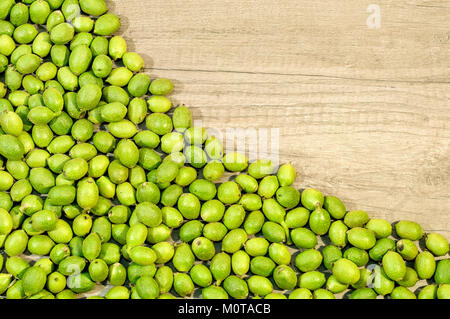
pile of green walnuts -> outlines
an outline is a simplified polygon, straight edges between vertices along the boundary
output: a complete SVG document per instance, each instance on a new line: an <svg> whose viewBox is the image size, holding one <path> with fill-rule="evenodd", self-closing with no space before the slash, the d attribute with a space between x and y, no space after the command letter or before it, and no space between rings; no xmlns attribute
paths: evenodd
<svg viewBox="0 0 450 319"><path fill-rule="evenodd" d="M193 126L192 115L186 106L173 108L169 95L174 87L169 79L152 79L142 71L145 63L139 54L127 51L127 44L121 36L113 35L120 27L120 18L108 12L104 0L1 0L0 5L0 225L0 295L9 299L38 298L79 298L138 299L202 297L206 299L233 298L333 298L341 296L352 298L450 298L450 273L449 244L446 238L436 233L425 234L417 222L402 220L393 226L383 219L372 219L363 211L348 211L339 199L311 188L299 192L293 185L297 173L290 163L276 168L270 160L260 160L250 163L244 153L224 151L223 144L203 128Z"/></svg>

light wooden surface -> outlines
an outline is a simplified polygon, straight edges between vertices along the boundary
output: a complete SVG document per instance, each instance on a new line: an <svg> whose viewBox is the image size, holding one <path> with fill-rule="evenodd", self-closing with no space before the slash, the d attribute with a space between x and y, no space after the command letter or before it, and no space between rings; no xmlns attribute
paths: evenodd
<svg viewBox="0 0 450 319"><path fill-rule="evenodd" d="M450 239L450 21L449 16L450 0L409 1L312 0L112 0L108 5L122 20L121 34L125 36L130 49L143 54L151 77L167 77L174 80L177 90L171 97L175 104L186 104L191 108L195 117L202 120L204 126L224 130L229 127L240 128L280 128L279 148L280 162L292 161L299 173L297 184L298 188L313 187L342 198L348 209L364 209L372 216L386 218L390 221L410 219L421 223L425 231L438 231ZM365 11L372 2L380 6L381 12L381 28L371 30L365 23L370 14Z"/></svg>

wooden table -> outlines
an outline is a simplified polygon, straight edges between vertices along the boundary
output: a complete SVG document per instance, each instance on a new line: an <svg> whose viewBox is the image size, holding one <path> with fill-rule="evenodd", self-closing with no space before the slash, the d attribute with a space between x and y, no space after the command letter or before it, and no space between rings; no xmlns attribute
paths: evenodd
<svg viewBox="0 0 450 319"><path fill-rule="evenodd" d="M153 77L167 77L174 80L177 90L171 97L174 103L190 105L196 119L201 119L205 127L221 129L224 133L227 128L253 128L261 134L264 128L279 129L279 154L281 163L291 161L299 173L296 187L314 187L341 198L349 209L365 209L370 215L394 221L406 218L421 223L425 231L438 231L450 239L450 22L449 18L450 1L435 0L411 1L378 0L375 6L369 6L374 1L350 0L333 1L277 0L112 0L108 6L123 19L121 32L129 43L129 49L145 56L148 73Z"/></svg>

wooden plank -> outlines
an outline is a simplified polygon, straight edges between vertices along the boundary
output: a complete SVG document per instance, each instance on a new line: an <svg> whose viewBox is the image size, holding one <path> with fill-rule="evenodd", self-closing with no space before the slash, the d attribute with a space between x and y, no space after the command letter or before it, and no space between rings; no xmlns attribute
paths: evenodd
<svg viewBox="0 0 450 319"><path fill-rule="evenodd" d="M171 97L175 104L185 104L191 107L196 118L209 128L216 128L224 132L229 128L279 129L279 150L280 162L292 161L299 172L297 187L317 187L325 193L341 197L349 209L364 209L372 216L383 217L391 221L410 219L421 223L426 231L439 231L450 239L450 129L449 125L450 69L450 22L448 18L449 1L377 1L381 11L381 27L373 30L366 25L370 1L244 0L188 0L114 1L111 9L122 18L122 33L130 44L128 48L144 55L151 77L165 76L175 80L176 91Z"/></svg>

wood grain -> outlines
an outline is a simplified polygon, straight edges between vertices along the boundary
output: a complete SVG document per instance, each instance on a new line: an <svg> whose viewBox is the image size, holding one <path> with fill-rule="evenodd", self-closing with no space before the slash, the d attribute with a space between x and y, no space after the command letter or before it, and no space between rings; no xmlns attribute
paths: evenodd
<svg viewBox="0 0 450 319"><path fill-rule="evenodd" d="M381 0L376 2L381 10L381 28L372 30L365 24L369 14L365 9L374 1L352 0L333 1L277 0L150 0L113 0L108 4L122 19L121 33L129 43L129 49L141 53L145 58L149 74L153 77L167 77L174 80L177 90L171 97L174 103L190 105L196 118L202 120L204 126L224 131L228 128L279 128L279 162L291 161L299 172L297 188L314 187L343 199L349 209L364 209L372 216L387 218L391 221L410 219L421 223L425 231L438 231L450 239L450 103L450 21L448 17L450 1L407 1Z"/></svg>

